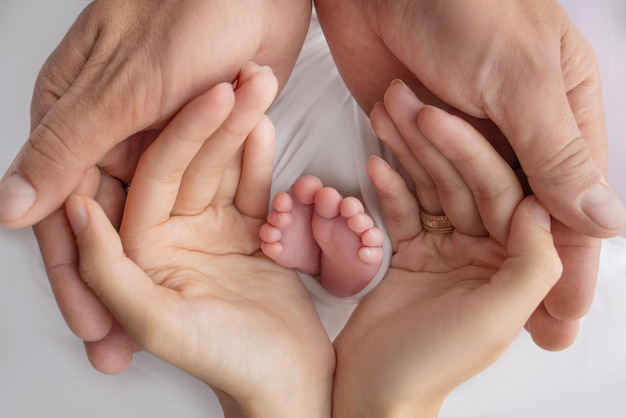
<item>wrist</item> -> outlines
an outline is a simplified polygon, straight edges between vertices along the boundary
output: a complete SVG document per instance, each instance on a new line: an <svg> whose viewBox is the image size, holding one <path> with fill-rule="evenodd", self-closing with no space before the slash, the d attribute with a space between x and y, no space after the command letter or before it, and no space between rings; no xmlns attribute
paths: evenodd
<svg viewBox="0 0 626 418"><path fill-rule="evenodd" d="M432 399L419 401L412 398L409 402L401 402L388 400L374 396L365 396L356 388L344 392L336 386L333 395L332 418L437 418L443 401Z"/></svg>
<svg viewBox="0 0 626 418"><path fill-rule="evenodd" d="M262 397L248 401L242 401L241 404L246 418L322 418L331 416L332 375L324 379L320 379L304 382L301 380L293 380L293 384L278 390L274 390L270 393L264 393Z"/></svg>
<svg viewBox="0 0 626 418"><path fill-rule="evenodd" d="M423 384L416 385L404 379L402 373L389 364L382 365L374 359L385 358L378 355L367 358L360 358L354 351L349 349L354 344L347 344L348 349L344 350L343 341L340 336L335 342L337 357L337 365L333 384L332 413L332 418L436 418L439 412L447 393L438 394L424 377Z"/></svg>
<svg viewBox="0 0 626 418"><path fill-rule="evenodd" d="M333 377L332 370L324 376L314 378L312 374L305 375L294 373L289 373L289 380L277 385L276 376L268 376L266 384L252 391L247 395L240 394L236 396L211 386L219 401L225 418L292 418L296 416L300 418L322 418L331 416L331 404Z"/></svg>

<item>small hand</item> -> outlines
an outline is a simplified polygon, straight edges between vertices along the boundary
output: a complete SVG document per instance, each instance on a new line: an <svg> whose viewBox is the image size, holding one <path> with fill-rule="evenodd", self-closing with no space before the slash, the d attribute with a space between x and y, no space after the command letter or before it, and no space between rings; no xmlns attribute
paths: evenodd
<svg viewBox="0 0 626 418"><path fill-rule="evenodd" d="M442 200L445 212L456 229L449 234L434 234L423 230L419 216L420 204L409 190L401 176L380 159L371 159L368 166L370 177L377 191L394 250L389 271L379 286L362 301L335 342L337 361L334 395L334 412L336 416L436 416L443 400L451 390L495 361L511 343L532 313L560 276L561 265L550 234L550 216L534 197L524 198L514 173L481 136L463 121L434 108L426 107L420 110L420 119L438 125L437 135L420 138L433 145L423 157L433 163L424 167L448 198ZM411 152L425 149L418 146L416 135L406 140ZM373 117L380 123L383 115Z"/></svg>
<svg viewBox="0 0 626 418"><path fill-rule="evenodd" d="M96 203L73 195L66 204L79 247L81 276L110 310L136 344L204 381L219 392L225 392L239 402L246 415L319 417L329 413L330 392L334 361L332 347L306 290L293 271L279 267L261 254L258 230L267 215L273 158L273 126L262 113L270 104L276 91L276 81L268 69L249 64L241 74L236 99L229 85L220 85L188 104L169 124L141 158L130 189L119 238ZM248 135L247 127L257 125Z"/></svg>

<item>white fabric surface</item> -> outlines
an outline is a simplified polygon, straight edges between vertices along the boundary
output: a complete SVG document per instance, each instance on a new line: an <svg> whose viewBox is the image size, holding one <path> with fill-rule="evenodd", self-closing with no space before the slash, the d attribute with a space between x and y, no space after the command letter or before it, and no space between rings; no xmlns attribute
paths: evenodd
<svg viewBox="0 0 626 418"><path fill-rule="evenodd" d="M82 345L65 326L49 288L36 243L30 230L0 232L0 418L75 417L222 417L214 395L203 384L147 354L138 354L127 371L117 376L105 376L93 370L84 356ZM444 404L441 418L595 417L614 418L626 416L626 263L626 238L615 238L604 242L597 294L591 310L582 322L578 341L565 352L551 353L539 350L523 332L505 356L496 364L455 391ZM271 113L279 134L277 156L276 189L286 189L303 172L316 174L346 193L362 191L375 217L377 212L371 201L371 190L363 178L363 164L367 155L380 152L363 116L359 113L330 65L323 41L318 34L309 40L294 77ZM28 134L28 106L37 70L86 2L37 0L26 2L5 2L0 5L0 118L3 129L0 167L6 167ZM626 90L623 74L626 67L626 34L619 25L624 21L626 7L621 0L591 2L568 0L564 5L597 50L604 79L607 120L613 149L610 179L626 201L626 166L620 163L626 151L626 144L619 134L626 129L624 97ZM313 281L303 278L314 294L324 322L330 334L335 335L352 308L351 304L325 295ZM366 151L356 146L365 137ZM315 163L306 163L309 155L315 155ZM288 159L299 162L286 164Z"/></svg>
<svg viewBox="0 0 626 418"><path fill-rule="evenodd" d="M382 229L382 221L374 190L365 171L367 158L372 155L381 155L381 146L372 129L367 118L353 99L339 76L316 18L313 15L313 21L300 58L293 73L284 90L270 111L269 116L275 124L277 132L275 166L272 192L288 190L295 181L304 174L318 175L325 185L335 187L344 195L360 196L364 199L368 212ZM302 278L310 291L317 296L340 304L359 299L378 283L386 271L390 255L390 242L385 238L384 257L379 273L363 291L350 298L336 298L322 288L319 282L302 273Z"/></svg>

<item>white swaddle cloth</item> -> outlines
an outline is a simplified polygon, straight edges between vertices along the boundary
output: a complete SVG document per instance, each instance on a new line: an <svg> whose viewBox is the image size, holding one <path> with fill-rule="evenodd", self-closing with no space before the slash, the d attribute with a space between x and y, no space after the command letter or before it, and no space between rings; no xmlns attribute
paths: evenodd
<svg viewBox="0 0 626 418"><path fill-rule="evenodd" d="M361 197L369 214L385 235L384 258L378 273L369 285L355 296L340 299L326 291L316 279L304 273L299 274L313 296L325 303L353 305L379 283L387 269L390 257L390 243L385 232L374 189L366 173L366 161L372 155L381 155L381 145L370 125L369 119L359 107L344 84L336 68L316 17L314 14L303 50L295 69L284 90L268 114L276 126L276 145L275 168L273 176L272 195L280 191L287 191L300 176L310 174L320 177L325 186L335 187L343 196L352 195Z"/></svg>

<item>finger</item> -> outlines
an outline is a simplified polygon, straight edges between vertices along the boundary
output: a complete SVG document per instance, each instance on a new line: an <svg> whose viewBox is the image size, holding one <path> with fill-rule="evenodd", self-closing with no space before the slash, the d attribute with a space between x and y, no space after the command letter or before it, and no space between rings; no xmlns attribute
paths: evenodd
<svg viewBox="0 0 626 418"><path fill-rule="evenodd" d="M134 344L122 326L116 321L114 321L110 331L105 338L96 342L85 342L85 349L90 362L95 369L103 373L110 374L118 374L125 370L131 362L134 352Z"/></svg>
<svg viewBox="0 0 626 418"><path fill-rule="evenodd" d="M395 250L398 244L401 242L410 240L419 234L422 230L421 223L419 217L419 204L415 198L408 189L402 177L383 160L378 157L372 157L368 160L367 167L367 173L376 191L381 207L384 222Z"/></svg>
<svg viewBox="0 0 626 418"><path fill-rule="evenodd" d="M384 103L379 103L375 104L370 114L370 121L373 129L380 140L391 150L393 154L411 177L417 179L424 178L426 184L429 184L431 189L435 189L434 184L430 178L419 164L417 160L413 155L408 145L402 136L388 112Z"/></svg>
<svg viewBox="0 0 626 418"><path fill-rule="evenodd" d="M484 225L489 234L502 244L506 244L510 226L510 221L517 206L524 196L522 188L515 174L506 162L478 131L462 119L436 108L428 106L421 110L418 121L420 129L441 154L453 165L470 192L478 210L479 224ZM464 217L462 213L454 212L445 205L445 211L456 226L456 217ZM447 175L443 172L433 176L440 177ZM466 220L477 222L465 215ZM471 229L469 225L464 228Z"/></svg>
<svg viewBox="0 0 626 418"><path fill-rule="evenodd" d="M242 173L243 153L245 144L242 144L237 150L232 153L230 159L218 170L220 177L216 177L215 183L216 187L208 204L205 199L204 204L198 207L206 208L209 204L212 206L228 206L233 205Z"/></svg>
<svg viewBox="0 0 626 418"><path fill-rule="evenodd" d="M454 166L424 135L418 125L418 116L426 107L421 103L410 89L401 83L393 83L385 94L385 104L390 115L402 136L408 145L411 152L435 184L438 198L435 205L422 201L418 189L417 191L421 206L429 213L434 214L445 213L458 231L473 236L487 235L471 192L464 179ZM437 135L436 129L430 133Z"/></svg>
<svg viewBox="0 0 626 418"><path fill-rule="evenodd" d="M592 303L596 281L600 254L600 241L576 232L572 228L577 228L575 224L564 225L560 222L555 222L553 227L555 243L563 264L564 269L562 277L545 299L543 309L535 313L529 322L529 330L535 342L545 349L557 350L567 348L576 338L578 321L587 311ZM600 83L597 74L597 68L592 67L596 77L580 72L589 71L588 65L570 65L576 61L568 59L571 47L564 51L564 70L567 75L565 79L565 88L568 93L568 100L579 129L589 148L590 157L604 175L606 168L607 137ZM594 63L593 54L588 44L579 32L574 27L563 36L562 45L579 45L583 52L589 56L587 63ZM620 211L612 208L610 203L597 206L593 203L585 202L590 206L582 211L591 210L596 214L591 218L609 219L613 216L619 217Z"/></svg>
<svg viewBox="0 0 626 418"><path fill-rule="evenodd" d="M72 232L64 209L59 209L33 227L43 258L51 287L60 310L70 329L80 338L86 341L97 341L105 337L110 331L112 324L112 317L106 308L84 283L78 274L78 256L74 236ZM94 195L101 184L99 171L94 168L85 177L79 188L80 192L89 195Z"/></svg>
<svg viewBox="0 0 626 418"><path fill-rule="evenodd" d="M122 219L126 197L126 189L117 179L109 176L105 173L100 173L100 179L99 186L93 198L103 210L114 227L119 230ZM83 194L82 190L78 190L79 193Z"/></svg>
<svg viewBox="0 0 626 418"><path fill-rule="evenodd" d="M504 78L497 91L497 98L488 109L489 117L496 122L510 140L526 174L533 191L554 217L578 232L597 237L615 236L626 227L626 209L604 178L607 142L602 111L601 90L595 57L590 47L570 22L564 31L561 41L562 61L541 64L541 68L535 72L529 71L526 79L518 79L513 84ZM569 80L572 85L564 86L564 75ZM575 67L582 67L589 71L586 75ZM507 102L502 104L499 98L507 98ZM588 68L591 61L593 68Z"/></svg>
<svg viewBox="0 0 626 418"><path fill-rule="evenodd" d="M118 322L112 318L112 326L104 338L85 342L85 349L90 362L95 369L103 373L116 374L125 370L131 362L134 351L134 343ZM118 180L110 177L105 174L101 174L100 186L94 199L104 211L107 217L116 229L120 227L126 195L123 188ZM98 298L98 304L105 308L108 319L113 317ZM83 286L87 287L84 281L80 279ZM72 242L76 241L72 234ZM96 296L90 291L91 295Z"/></svg>
<svg viewBox="0 0 626 418"><path fill-rule="evenodd" d="M77 187L86 172L115 144L127 136L123 134L127 118L115 119L117 123L111 125L109 116L102 106L94 104L93 100L100 100L91 90L88 95L80 92L80 86L89 85L88 78L92 76L85 69L97 39L97 29L88 18L88 6L44 65L38 77L31 105L31 134L0 183L0 223L10 227L21 227L34 224L60 207L69 193ZM118 100L110 109L120 108Z"/></svg>
<svg viewBox="0 0 626 418"><path fill-rule="evenodd" d="M273 167L275 136L274 126L268 118L264 117L250 134L245 144L241 176L235 200L235 205L242 214L255 218L265 218L267 214Z"/></svg>
<svg viewBox="0 0 626 418"><path fill-rule="evenodd" d="M394 167L401 172L406 173L407 179L411 184L420 202L424 202L424 205L429 208L440 208L440 203L435 184L432 179L420 164L413 154L392 120L383 103L377 103L374 107L370 115L370 119L373 129L378 137L391 151L397 162L394 162Z"/></svg>
<svg viewBox="0 0 626 418"><path fill-rule="evenodd" d="M530 196L520 203L513 217L507 248L508 256L497 273L493 276L489 286L482 286L479 290L478 296L474 301L491 320L486 324L497 320L497 325L492 328L494 338L506 338L510 342L523 327L531 315L560 277L562 270L561 264L550 233L550 217L547 211L542 207L534 196Z"/></svg>
<svg viewBox="0 0 626 418"><path fill-rule="evenodd" d="M112 325L112 317L109 311L93 293L81 278L78 272L78 255L75 243L75 239L68 222L64 209L59 209L33 227L44 261L50 285L57 303L65 321L72 332L79 338L85 341L99 341L109 333Z"/></svg>
<svg viewBox="0 0 626 418"><path fill-rule="evenodd" d="M234 102L232 86L227 83L218 85L189 103L177 114L154 142L144 153L139 162L128 197L127 209L124 215L124 222L136 226L155 224L169 218L175 203L184 172L198 151L209 137L216 131L229 114Z"/></svg>
<svg viewBox="0 0 626 418"><path fill-rule="evenodd" d="M253 63L249 63L242 70L235 93L235 104L230 115L206 143L188 168L172 213L176 215L183 215L196 214L204 210L212 201L218 189L222 190L222 195L231 195L225 199L232 201L234 194L239 180L220 182L225 167L256 125L261 120L274 99L278 86L276 78L269 67L260 67Z"/></svg>
<svg viewBox="0 0 626 418"><path fill-rule="evenodd" d="M531 335L535 343L540 347L546 350L553 351L557 351L565 349L571 345L575 340L577 336L579 327L579 321L560 321L550 314L542 302L533 313L526 325L526 329Z"/></svg>
<svg viewBox="0 0 626 418"><path fill-rule="evenodd" d="M151 279L135 264L125 256L119 236L100 207L93 200L75 195L70 195L65 205L69 220L75 235L79 253L79 269L81 277L120 322L124 329L134 340L143 345L154 330L153 326L159 327L158 318L166 313L159 301L166 290L155 285ZM109 337L119 341L116 336L110 334Z"/></svg>
<svg viewBox="0 0 626 418"><path fill-rule="evenodd" d="M553 226L555 245L562 261L564 269L562 277L544 301L547 311L555 318L561 321L575 321L581 318L586 314L592 303L596 285L601 246L601 240L588 237L573 231L559 222L554 221Z"/></svg>
<svg viewBox="0 0 626 418"><path fill-rule="evenodd" d="M373 128L378 136L390 149L399 162L402 169L407 172L414 185L416 194L421 204L429 211L433 213L437 213L441 211L441 206L435 183L427 172L412 152L410 147L385 105L380 103L375 105L371 113L370 117ZM391 103L394 109L401 108L396 102L392 93L405 88L404 84L399 81L395 81L390 86L385 94L386 100ZM414 101L408 113L408 118L414 120L422 105L419 101Z"/></svg>

